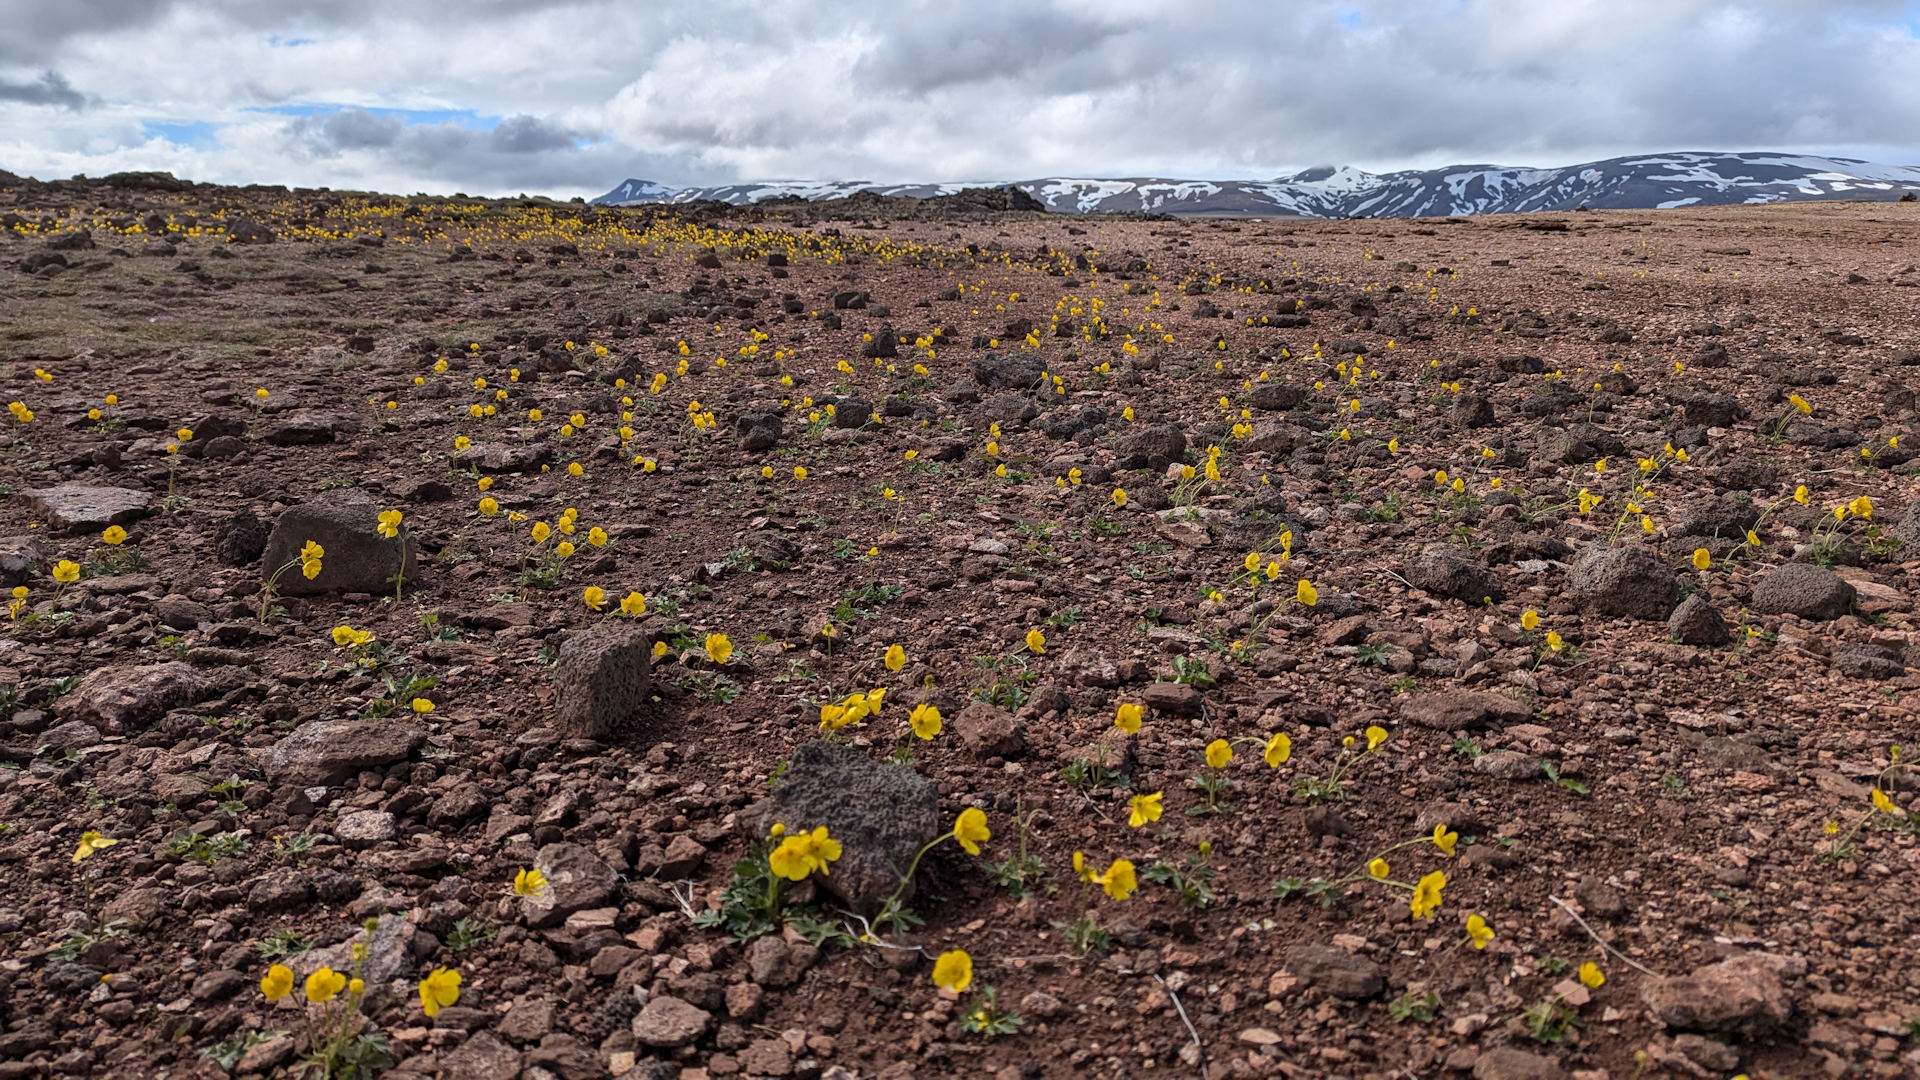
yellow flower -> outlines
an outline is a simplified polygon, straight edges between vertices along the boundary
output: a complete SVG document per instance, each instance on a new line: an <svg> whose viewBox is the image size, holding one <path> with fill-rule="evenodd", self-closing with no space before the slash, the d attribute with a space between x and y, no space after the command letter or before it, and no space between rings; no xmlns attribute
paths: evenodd
<svg viewBox="0 0 1920 1080"><path fill-rule="evenodd" d="M56 582L63 584L69 584L79 580L81 567L71 560L62 559L55 564L52 570L52 576Z"/></svg>
<svg viewBox="0 0 1920 1080"><path fill-rule="evenodd" d="M1433 843L1445 854L1451 857L1455 854L1455 847L1460 836L1457 832L1448 830L1447 826L1443 823L1435 826L1432 836Z"/></svg>
<svg viewBox="0 0 1920 1080"><path fill-rule="evenodd" d="M807 479L808 474L806 469L802 466L795 466L793 470L793 475L796 480L803 481Z"/></svg>
<svg viewBox="0 0 1920 1080"><path fill-rule="evenodd" d="M1255 573L1261 568L1262 558L1259 552L1255 551L1247 554L1243 561L1243 566L1248 573Z"/></svg>
<svg viewBox="0 0 1920 1080"><path fill-rule="evenodd" d="M1850 502L1848 508L1855 516L1865 519L1872 519L1873 506L1869 497L1863 495Z"/></svg>
<svg viewBox="0 0 1920 1080"><path fill-rule="evenodd" d="M1892 814L1898 812L1898 807L1882 789L1877 787L1871 790L1871 800L1875 809L1883 813Z"/></svg>
<svg viewBox="0 0 1920 1080"><path fill-rule="evenodd" d="M1291 738L1284 733L1276 733L1270 737L1265 746L1263 754L1264 761L1271 767L1276 768L1290 759L1291 753Z"/></svg>
<svg viewBox="0 0 1920 1080"><path fill-rule="evenodd" d="M774 471L771 465L763 465L761 472L761 476L765 479L772 479L774 475Z"/></svg>
<svg viewBox="0 0 1920 1080"><path fill-rule="evenodd" d="M723 665L727 664L733 652L733 646L728 636L723 633L715 633L706 635L704 646L707 654L712 663Z"/></svg>
<svg viewBox="0 0 1920 1080"><path fill-rule="evenodd" d="M98 851L116 845L119 841L113 838L105 837L96 830L83 831L71 861L77 863L90 857Z"/></svg>
<svg viewBox="0 0 1920 1080"><path fill-rule="evenodd" d="M330 634L331 639L336 646L344 648L354 648L363 645L372 640L373 636L372 631L363 631L357 630L346 624L341 624L333 628Z"/></svg>
<svg viewBox="0 0 1920 1080"><path fill-rule="evenodd" d="M547 880L543 872L536 868L526 868L517 872L513 885L513 891L519 896L536 896L547 888Z"/></svg>
<svg viewBox="0 0 1920 1080"><path fill-rule="evenodd" d="M578 478L584 475L584 470L581 464L577 461L568 464L566 471L571 477Z"/></svg>
<svg viewBox="0 0 1920 1080"><path fill-rule="evenodd" d="M1311 607L1317 605L1318 592L1311 582L1304 578L1299 580L1296 591L1296 598L1301 604Z"/></svg>
<svg viewBox="0 0 1920 1080"><path fill-rule="evenodd" d="M1046 640L1044 634L1036 627L1028 631L1025 637L1025 644L1030 651L1036 654L1044 654Z"/></svg>
<svg viewBox="0 0 1920 1080"><path fill-rule="evenodd" d="M1563 648L1564 640L1558 632L1550 630L1546 636L1546 643L1549 648L1554 651L1559 651Z"/></svg>
<svg viewBox="0 0 1920 1080"><path fill-rule="evenodd" d="M1789 400L1795 410L1805 415L1810 414L1811 410L1810 404L1796 393L1789 394Z"/></svg>
<svg viewBox="0 0 1920 1080"><path fill-rule="evenodd" d="M1796 487L1793 497L1796 502L1804 505L1809 502L1809 490L1804 484Z"/></svg>
<svg viewBox="0 0 1920 1080"><path fill-rule="evenodd" d="M434 703L430 700L422 697L417 697L412 700L410 708L416 713L424 715L433 711L435 707Z"/></svg>
<svg viewBox="0 0 1920 1080"><path fill-rule="evenodd" d="M1112 494L1112 500L1115 505L1119 507L1124 507L1127 502L1127 496L1123 488L1115 488Z"/></svg>
<svg viewBox="0 0 1920 1080"><path fill-rule="evenodd" d="M1364 732L1366 739L1366 747L1368 752L1373 752L1388 740L1389 734L1385 729L1376 725L1372 725L1366 728Z"/></svg>
<svg viewBox="0 0 1920 1080"><path fill-rule="evenodd" d="M621 614L629 616L637 616L645 613L646 609L645 597L637 591L631 591L620 602Z"/></svg>
<svg viewBox="0 0 1920 1080"><path fill-rule="evenodd" d="M323 1003L330 1000L345 988L347 977L327 967L320 967L305 979L304 992L308 1002Z"/></svg>
<svg viewBox="0 0 1920 1080"><path fill-rule="evenodd" d="M885 651L883 661L888 670L898 672L904 667L906 660L906 654L904 648L897 643L888 647Z"/></svg>
<svg viewBox="0 0 1920 1080"><path fill-rule="evenodd" d="M980 855L979 845L988 841L991 836L986 814L978 808L968 807L957 816L953 831L956 840L969 855Z"/></svg>
<svg viewBox="0 0 1920 1080"><path fill-rule="evenodd" d="M594 526L588 532L587 541L590 545L596 548L604 547L609 541L609 536L604 529L598 526Z"/></svg>
<svg viewBox="0 0 1920 1080"><path fill-rule="evenodd" d="M651 653L652 657L656 659L664 656L669 650L668 643L663 640L656 640L653 645Z"/></svg>
<svg viewBox="0 0 1920 1080"><path fill-rule="evenodd" d="M552 535L552 528L545 521L536 521L529 533L536 543L543 543Z"/></svg>
<svg viewBox="0 0 1920 1080"><path fill-rule="evenodd" d="M1446 875L1440 871L1433 871L1420 879L1416 886L1411 902L1411 910L1414 918L1425 918L1430 916L1441 906L1443 889L1447 883Z"/></svg>
<svg viewBox="0 0 1920 1080"><path fill-rule="evenodd" d="M1099 876L1098 880L1107 895L1117 901L1125 901L1138 887L1134 864L1124 859L1116 859L1110 865L1107 871Z"/></svg>
<svg viewBox="0 0 1920 1080"><path fill-rule="evenodd" d="M1082 881L1095 882L1099 876L1086 865L1083 852L1077 850L1072 853L1071 862L1077 877Z"/></svg>
<svg viewBox="0 0 1920 1080"><path fill-rule="evenodd" d="M1582 964L1578 972L1579 981L1587 987L1596 989L1604 985L1606 981L1606 977L1599 967L1594 962L1587 962Z"/></svg>
<svg viewBox="0 0 1920 1080"><path fill-rule="evenodd" d="M1149 794L1141 794L1133 796L1130 801L1129 825L1136 828L1160 820L1163 810L1162 804L1163 792L1156 792Z"/></svg>
<svg viewBox="0 0 1920 1080"><path fill-rule="evenodd" d="M971 984L973 976L972 962L969 954L962 950L953 950L942 953L936 960L931 978L937 987L957 994L965 991Z"/></svg>
<svg viewBox="0 0 1920 1080"><path fill-rule="evenodd" d="M182 442L190 442L194 437L194 433L191 429L183 427L176 431L176 437Z"/></svg>
<svg viewBox="0 0 1920 1080"><path fill-rule="evenodd" d="M1535 610L1530 609L1522 613L1520 621L1522 629L1530 632L1538 628L1540 624L1540 618Z"/></svg>
<svg viewBox="0 0 1920 1080"><path fill-rule="evenodd" d="M1224 739L1217 738L1207 745L1205 749L1205 761L1208 767L1218 770L1224 768L1231 762L1233 755L1231 745Z"/></svg>
<svg viewBox="0 0 1920 1080"><path fill-rule="evenodd" d="M107 528L102 535L103 542L111 546L117 546L123 543L128 537L128 533L121 527L116 524Z"/></svg>
<svg viewBox="0 0 1920 1080"><path fill-rule="evenodd" d="M798 881L804 880L815 868L808 856L805 841L799 835L791 835L784 838L769 856L769 867L772 873L787 880Z"/></svg>
<svg viewBox="0 0 1920 1080"><path fill-rule="evenodd" d="M1369 875L1375 879L1384 880L1390 876L1390 865L1382 858L1376 857L1369 862L1367 868Z"/></svg>
<svg viewBox="0 0 1920 1080"><path fill-rule="evenodd" d="M1693 565L1697 570L1704 571L1711 567L1712 557L1708 549L1701 547L1694 550L1691 560Z"/></svg>
<svg viewBox="0 0 1920 1080"><path fill-rule="evenodd" d="M377 518L377 531L380 536L391 539L396 537L403 518L401 511L390 509L381 512Z"/></svg>
<svg viewBox="0 0 1920 1080"><path fill-rule="evenodd" d="M603 589L597 586L587 586L583 592L583 601L587 607L596 612L603 611L606 601L606 595Z"/></svg>
<svg viewBox="0 0 1920 1080"><path fill-rule="evenodd" d="M1495 935L1482 916L1475 914L1469 916L1466 922L1466 930L1475 949L1483 950Z"/></svg>
<svg viewBox="0 0 1920 1080"><path fill-rule="evenodd" d="M942 717L938 708L925 703L916 706L909 715L909 722L912 730L916 736L923 740L930 740L938 735L942 729Z"/></svg>
<svg viewBox="0 0 1920 1080"><path fill-rule="evenodd" d="M1138 733L1140 729L1144 710L1141 704L1130 702L1123 702L1118 706L1113 724L1122 731L1130 735Z"/></svg>
<svg viewBox="0 0 1920 1080"><path fill-rule="evenodd" d="M275 964L270 967L268 973L262 978L260 985L263 995L270 1001L277 1001L285 997L291 992L295 979L293 971L285 965Z"/></svg>
<svg viewBox="0 0 1920 1080"><path fill-rule="evenodd" d="M437 968L419 982L419 993L424 1013L429 1018L434 1017L443 1007L452 1006L458 1001L462 977L458 972L445 968Z"/></svg>
<svg viewBox="0 0 1920 1080"><path fill-rule="evenodd" d="M500 506L496 499L489 496L481 499L478 504L478 512L484 516L496 516L500 511Z"/></svg>

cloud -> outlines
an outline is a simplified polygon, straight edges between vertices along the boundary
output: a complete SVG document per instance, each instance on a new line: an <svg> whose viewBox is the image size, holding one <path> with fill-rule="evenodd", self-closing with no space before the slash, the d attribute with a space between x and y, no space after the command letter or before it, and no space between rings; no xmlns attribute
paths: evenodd
<svg viewBox="0 0 1920 1080"><path fill-rule="evenodd" d="M597 194L629 175L683 185L778 177L887 180L1018 179L1055 174L1256 177L1326 162L1380 169L1472 162L1550 165L1656 150L1880 148L1905 163L1920 162L1920 45L1910 4L1895 0L1308 0L1280 6L1263 0L896 0L890 3L722 0L479 0L454 11L426 0L342 0L294 5L253 0L108 0L60 5L0 0L25 10L0 43L0 166L41 175L122 167L181 169L196 178L416 190ZM212 125L218 138L175 142L184 125Z"/></svg>
<svg viewBox="0 0 1920 1080"><path fill-rule="evenodd" d="M27 105L52 106L73 110L81 109L89 103L89 99L74 89L64 76L54 71L44 71L35 81L15 82L0 78L0 102L14 102Z"/></svg>

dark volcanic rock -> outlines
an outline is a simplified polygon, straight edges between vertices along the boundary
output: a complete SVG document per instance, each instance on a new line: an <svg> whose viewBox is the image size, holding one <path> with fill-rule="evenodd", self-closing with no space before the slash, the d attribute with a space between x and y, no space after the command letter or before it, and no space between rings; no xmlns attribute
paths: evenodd
<svg viewBox="0 0 1920 1080"><path fill-rule="evenodd" d="M1570 597L1588 613L1630 617L1647 620L1666 619L1672 611L1679 595L1679 583L1673 571L1642 547L1605 547L1595 543L1582 555L1569 572L1566 584Z"/></svg>
<svg viewBox="0 0 1920 1080"><path fill-rule="evenodd" d="M937 792L931 783L906 766L880 764L854 748L815 740L803 743L793 754L787 770L768 796L741 817L753 837L765 837L776 822L791 832L825 826L842 845L842 854L818 884L855 907L868 912L893 892L919 848L942 832Z"/></svg>

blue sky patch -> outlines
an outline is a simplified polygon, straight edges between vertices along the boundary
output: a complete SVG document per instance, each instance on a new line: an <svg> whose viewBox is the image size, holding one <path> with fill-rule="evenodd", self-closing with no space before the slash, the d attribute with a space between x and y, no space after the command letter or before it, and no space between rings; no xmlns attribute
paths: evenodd
<svg viewBox="0 0 1920 1080"><path fill-rule="evenodd" d="M147 121L142 124L143 141L158 137L178 145L198 150L210 149L219 145L218 130L221 125L205 121Z"/></svg>
<svg viewBox="0 0 1920 1080"><path fill-rule="evenodd" d="M296 117L327 115L355 108L375 116L397 118L409 126L426 125L450 125L468 130L490 131L497 127L502 118L497 115L482 115L471 109L408 109L326 104L300 103L258 107L247 110Z"/></svg>

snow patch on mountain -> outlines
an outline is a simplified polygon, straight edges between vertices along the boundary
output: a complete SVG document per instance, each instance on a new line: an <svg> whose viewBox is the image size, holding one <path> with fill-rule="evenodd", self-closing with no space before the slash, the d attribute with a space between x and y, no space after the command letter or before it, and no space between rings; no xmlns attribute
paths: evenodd
<svg viewBox="0 0 1920 1080"><path fill-rule="evenodd" d="M1318 166L1268 180L1201 180L1158 178L1045 178L1012 183L1056 213L1087 213L1110 211L1158 212L1181 216L1416 217L1591 209L1643 209L1860 197L1889 198L1920 190L1920 168L1799 154L1687 152L1630 156L1552 169L1476 164L1378 174L1346 166ZM810 201L841 199L862 192L919 198L951 194L968 186L1005 186L957 183L876 185L860 181L773 181L677 190L650 181L630 179L592 202L605 205L717 201L740 205L793 196Z"/></svg>

